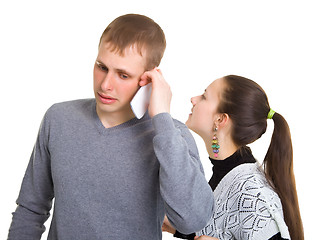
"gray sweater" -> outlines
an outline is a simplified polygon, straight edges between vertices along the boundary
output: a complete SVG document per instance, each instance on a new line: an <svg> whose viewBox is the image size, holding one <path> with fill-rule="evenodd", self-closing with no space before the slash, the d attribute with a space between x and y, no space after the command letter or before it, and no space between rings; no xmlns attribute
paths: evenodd
<svg viewBox="0 0 315 240"><path fill-rule="evenodd" d="M51 107L45 115L40 128L37 140L28 165L17 201L18 206L13 216L8 239L40 239L45 229L43 225L47 219L54 199L53 216L49 232L48 239L68 240L127 239L162 239L161 227L165 212L175 228L184 233L188 233L201 230L211 218L213 203L213 195L204 176L196 145L192 136L185 125L173 119L166 113L159 114L152 119L147 114L140 120L134 118L116 127L104 128L96 113L96 104L94 99L87 99L56 104Z"/></svg>

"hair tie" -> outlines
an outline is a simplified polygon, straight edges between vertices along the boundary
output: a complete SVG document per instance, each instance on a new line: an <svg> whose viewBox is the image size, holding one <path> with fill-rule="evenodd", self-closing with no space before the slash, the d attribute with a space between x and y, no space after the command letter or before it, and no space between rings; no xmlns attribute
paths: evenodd
<svg viewBox="0 0 315 240"><path fill-rule="evenodd" d="M272 119L275 113L275 111L270 108L270 110L268 114L267 119Z"/></svg>

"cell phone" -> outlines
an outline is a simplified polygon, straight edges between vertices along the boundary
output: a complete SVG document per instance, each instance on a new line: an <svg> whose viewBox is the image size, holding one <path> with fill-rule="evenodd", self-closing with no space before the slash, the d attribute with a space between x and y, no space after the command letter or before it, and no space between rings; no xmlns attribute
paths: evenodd
<svg viewBox="0 0 315 240"><path fill-rule="evenodd" d="M152 88L152 83L148 83L148 84L140 88L135 95L130 103L132 110L137 118L139 119L143 117L148 108L149 105Z"/></svg>

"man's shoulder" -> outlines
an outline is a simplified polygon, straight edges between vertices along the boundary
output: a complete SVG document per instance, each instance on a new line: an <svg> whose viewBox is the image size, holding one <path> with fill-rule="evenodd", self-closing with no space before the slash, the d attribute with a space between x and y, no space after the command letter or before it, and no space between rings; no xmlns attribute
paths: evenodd
<svg viewBox="0 0 315 240"><path fill-rule="evenodd" d="M95 102L95 100L91 98L92 99L81 99L66 101L53 104L48 110L49 111L56 112L60 112L60 111L64 113L66 112L77 111L75 110L85 109L90 106L92 106Z"/></svg>
<svg viewBox="0 0 315 240"><path fill-rule="evenodd" d="M55 110L59 110L75 108L80 108L85 107L94 103L95 103L95 99L91 98L89 99L79 99L67 101L56 103L51 106L51 109Z"/></svg>
<svg viewBox="0 0 315 240"><path fill-rule="evenodd" d="M93 109L93 106L95 106L95 99L90 98L92 99L82 99L67 101L56 103L51 106L47 111L46 114L46 118L67 118L76 116L81 115L91 114Z"/></svg>

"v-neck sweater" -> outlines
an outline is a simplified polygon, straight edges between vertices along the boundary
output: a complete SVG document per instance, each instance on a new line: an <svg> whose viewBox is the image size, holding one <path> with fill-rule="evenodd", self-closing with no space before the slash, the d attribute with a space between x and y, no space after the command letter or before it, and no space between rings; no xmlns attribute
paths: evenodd
<svg viewBox="0 0 315 240"><path fill-rule="evenodd" d="M206 181L195 142L188 128L182 123L174 119L167 113L161 113L151 119L147 113L141 120L134 118L113 128L104 128L97 114L95 98L79 100L55 104L45 114L29 164L25 174L17 202L18 206L13 216L8 239L39 239L45 230L44 223L49 216L54 198L53 214L48 236L49 240L63 240L74 239L78 240L127 239L153 239L158 240L162 239L161 226L166 213L172 224L185 233L197 231L206 225L212 213L213 194ZM190 194L186 194L187 188Z"/></svg>

